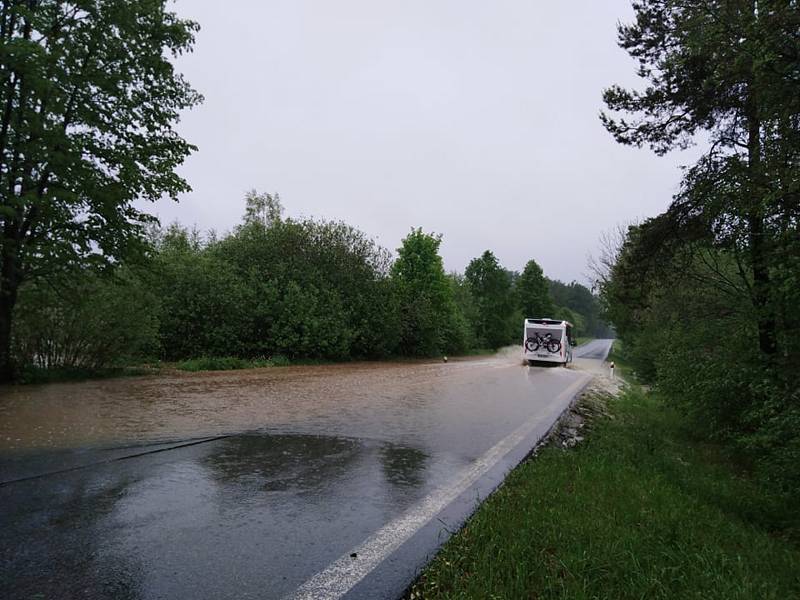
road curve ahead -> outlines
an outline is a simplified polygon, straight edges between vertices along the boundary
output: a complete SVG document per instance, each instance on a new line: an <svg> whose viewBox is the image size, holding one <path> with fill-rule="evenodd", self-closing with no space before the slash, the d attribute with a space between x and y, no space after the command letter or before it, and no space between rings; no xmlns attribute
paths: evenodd
<svg viewBox="0 0 800 600"><path fill-rule="evenodd" d="M448 362L374 363L181 375L0 390L0 598L110 598L393 598L400 594L448 535L531 449L590 378L578 368L523 367L520 353L515 350L493 357Z"/></svg>
<svg viewBox="0 0 800 600"><path fill-rule="evenodd" d="M595 339L574 349L574 355L576 358L593 359L603 362L606 359L613 343L613 339Z"/></svg>

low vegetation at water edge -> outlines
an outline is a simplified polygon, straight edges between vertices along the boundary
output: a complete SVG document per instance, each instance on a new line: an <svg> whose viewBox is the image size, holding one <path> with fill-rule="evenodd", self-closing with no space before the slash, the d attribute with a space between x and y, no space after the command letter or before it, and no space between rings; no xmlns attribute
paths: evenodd
<svg viewBox="0 0 800 600"><path fill-rule="evenodd" d="M258 358L249 360L231 356L225 357L201 357L178 362L175 366L178 370L189 371L233 370L240 369L273 367L286 366L291 364L288 358L280 355L268 358Z"/></svg>

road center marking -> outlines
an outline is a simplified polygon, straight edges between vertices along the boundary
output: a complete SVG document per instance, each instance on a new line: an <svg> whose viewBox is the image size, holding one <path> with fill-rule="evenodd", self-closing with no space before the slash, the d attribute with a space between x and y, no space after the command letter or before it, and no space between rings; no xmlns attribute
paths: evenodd
<svg viewBox="0 0 800 600"><path fill-rule="evenodd" d="M285 598L293 600L337 599L342 597L364 578L388 556L414 535L419 529L457 498L495 465L543 422L549 419L552 425L566 407L566 402L592 377L582 373L580 378L557 396L549 406L547 412L532 418L490 449L462 472L460 477L451 484L434 492L377 531L358 546L345 553L325 569L309 579Z"/></svg>

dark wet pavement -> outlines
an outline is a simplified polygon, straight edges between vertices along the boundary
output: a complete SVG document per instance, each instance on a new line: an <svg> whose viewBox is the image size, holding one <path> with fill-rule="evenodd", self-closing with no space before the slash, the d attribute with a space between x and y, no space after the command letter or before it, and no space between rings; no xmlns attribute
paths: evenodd
<svg viewBox="0 0 800 600"><path fill-rule="evenodd" d="M585 376L574 369L522 367L519 355L512 353L501 357L447 363L363 364L179 376L6 390L0 400L0 430L5 438L0 457L0 598L279 598L285 596L396 517L447 486L492 447L537 413L552 410L552 399Z"/></svg>

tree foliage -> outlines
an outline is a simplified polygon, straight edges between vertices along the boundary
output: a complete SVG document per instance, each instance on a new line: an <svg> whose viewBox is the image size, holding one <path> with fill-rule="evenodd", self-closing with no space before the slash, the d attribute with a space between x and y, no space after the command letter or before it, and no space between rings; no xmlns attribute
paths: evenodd
<svg viewBox="0 0 800 600"><path fill-rule="evenodd" d="M22 288L14 333L15 355L21 366L44 368L114 366L155 356L170 361L197 359L193 364L222 365L242 364L247 360L272 364L290 359L330 359L373 358L397 355L435 356L518 343L523 317L517 301L532 290L544 296L538 299L552 305L542 272L531 267L521 276L502 267L490 251L472 261L465 274L445 275L439 249L442 238L414 228L404 240L395 259L363 233L342 222L285 218L279 196L252 192L246 194L243 221L230 233L205 235L174 224L165 229L151 228L147 259L128 266L118 265L105 274L89 267L73 269L57 286L28 282ZM523 289L534 272L536 286ZM581 322L580 314L569 312L569 319Z"/></svg>
<svg viewBox="0 0 800 600"><path fill-rule="evenodd" d="M74 272L63 280L31 284L24 287L20 294L19 309L15 325L14 352L18 362L28 368L55 370L94 370L125 365L134 360L159 356L159 302L153 290L146 286L138 273L127 268L118 268L101 276L92 271Z"/></svg>
<svg viewBox="0 0 800 600"><path fill-rule="evenodd" d="M613 336L601 314L601 308L598 298L585 286L574 281L568 284L555 280L548 280L550 294L555 305L555 317L571 321L575 326L576 335L604 338Z"/></svg>
<svg viewBox="0 0 800 600"><path fill-rule="evenodd" d="M289 357L336 358L385 356L396 351L398 336L397 312L388 276L389 254L360 232L340 222L282 219L282 208L277 197L249 194L243 224L221 239L204 243L199 237L178 227L172 227L157 241L157 270L161 297L165 303L161 329L165 358L174 359L209 356L269 357L276 354ZM272 198L263 213L263 198Z"/></svg>
<svg viewBox="0 0 800 600"><path fill-rule="evenodd" d="M643 0L634 4L636 22L619 28L620 44L639 62L639 75L647 82L644 91L629 91L616 86L605 91L605 102L616 115L603 115L603 123L621 144L648 145L659 154L686 146L700 135L709 145L701 159L685 171L680 190L665 213L630 228L600 284L603 303L642 379L658 385L672 401L693 417L701 433L729 441L755 461L762 475L795 494L800 488L800 403L797 367L800 362L800 320L796 308L800 293L800 242L798 227L800 209L800 9L795 1L780 0L724 0L688 3L675 0Z"/></svg>
<svg viewBox="0 0 800 600"><path fill-rule="evenodd" d="M465 277L476 304L476 320L474 324L479 344L491 348L496 348L509 343L513 325L511 321L514 309L511 280L508 273L501 267L497 259L491 251L486 250L481 256L472 260L465 270ZM517 319L517 330L521 327L522 319Z"/></svg>
<svg viewBox="0 0 800 600"><path fill-rule="evenodd" d="M541 268L535 260L531 259L525 266L523 271L516 280L515 285L517 300L517 305L525 317L547 317L554 314L554 307L547 281Z"/></svg>
<svg viewBox="0 0 800 600"><path fill-rule="evenodd" d="M442 236L428 234L419 229L414 229L403 239L402 246L397 250L398 256L391 268L391 277L397 294L400 319L400 330L399 349L401 353L415 355L434 355L457 350L465 345L461 321L458 317L452 289L445 274L441 258L438 252Z"/></svg>
<svg viewBox="0 0 800 600"><path fill-rule="evenodd" d="M21 283L56 276L77 265L103 263L123 257L142 238L142 228L151 218L135 207L134 200L156 200L165 195L173 198L190 188L174 171L193 148L172 129L181 111L199 102L200 97L175 70L168 56L190 51L197 26L167 11L165 0L96 1L4 0L0 9L0 378L11 376L9 348L12 316Z"/></svg>
<svg viewBox="0 0 800 600"><path fill-rule="evenodd" d="M647 0L634 3L636 23L619 26L619 43L639 64L638 74L648 83L644 91L630 91L615 85L604 92L604 100L611 111L630 114L630 118L601 115L605 125L620 143L651 146L658 154L689 145L700 131L711 142L708 152L688 171L681 191L667 215L676 227L695 237L700 231L710 242L731 252L740 268L739 280L747 285L757 324L760 350L767 355L777 355L779 306L774 302L774 289L782 287L781 276L787 272L786 258L797 248L797 226L800 213L800 86L800 12L796 2L783 0L725 0L688 3L677 0Z"/></svg>

